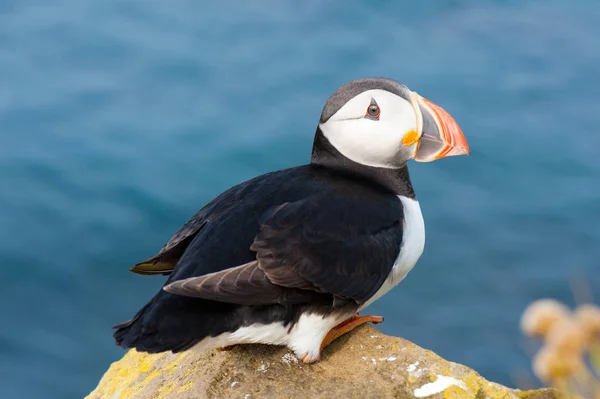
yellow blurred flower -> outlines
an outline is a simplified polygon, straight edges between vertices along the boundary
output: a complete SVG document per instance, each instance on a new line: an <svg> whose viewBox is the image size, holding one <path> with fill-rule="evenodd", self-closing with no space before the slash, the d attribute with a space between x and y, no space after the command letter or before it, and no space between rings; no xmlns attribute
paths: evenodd
<svg viewBox="0 0 600 399"><path fill-rule="evenodd" d="M551 299L541 299L530 304L523 314L521 320L521 328L526 335L537 338L544 338L555 323L560 320L570 318L570 310L558 301Z"/></svg>

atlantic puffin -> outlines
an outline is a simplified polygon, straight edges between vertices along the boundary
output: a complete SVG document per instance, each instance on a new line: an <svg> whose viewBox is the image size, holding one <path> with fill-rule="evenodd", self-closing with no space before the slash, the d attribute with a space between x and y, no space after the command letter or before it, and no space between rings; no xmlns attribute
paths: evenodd
<svg viewBox="0 0 600 399"><path fill-rule="evenodd" d="M456 121L442 108L394 80L386 78L367 78L348 82L335 91L325 104L315 133L310 163L262 175L232 187L209 202L178 230L157 255L130 268L134 273L170 275L162 289L131 319L115 326L114 338L121 347L152 353L165 351L180 352L199 344L205 350L250 343L285 345L307 364L317 361L323 348L340 336L365 323L384 321L379 316L358 316L360 312L403 280L421 256L425 242L424 220L409 177L407 161L429 162L449 156L469 155L468 144Z"/></svg>

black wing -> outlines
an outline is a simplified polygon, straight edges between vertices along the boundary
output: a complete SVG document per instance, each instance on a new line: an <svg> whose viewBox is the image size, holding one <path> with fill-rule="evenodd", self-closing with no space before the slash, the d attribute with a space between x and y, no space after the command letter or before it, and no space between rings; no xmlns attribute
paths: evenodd
<svg viewBox="0 0 600 399"><path fill-rule="evenodd" d="M353 300L361 305L375 294L388 276L399 253L402 239L403 215L402 204L397 197L380 193L353 197L324 193L295 202L285 203L270 210L262 217L260 231L249 249L256 252L256 261L247 264L206 275L173 282L163 288L170 293L239 304L256 305L278 303L312 303L323 296Z"/></svg>

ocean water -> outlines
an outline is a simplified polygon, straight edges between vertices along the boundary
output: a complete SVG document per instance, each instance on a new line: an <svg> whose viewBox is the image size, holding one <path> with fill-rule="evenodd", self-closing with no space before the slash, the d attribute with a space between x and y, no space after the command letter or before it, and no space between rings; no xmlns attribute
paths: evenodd
<svg viewBox="0 0 600 399"><path fill-rule="evenodd" d="M371 76L391 76L447 109L461 125L472 149L472 156L411 165L412 178L426 220L427 244L420 262L403 283L369 309L386 318L382 331L406 338L451 360L471 366L490 379L515 386L515 375L529 370L530 347L517 328L520 314L531 300L548 296L575 302L571 281L575 279L575 296L586 298L588 288L600 296L600 2L547 0L403 2L389 1L238 1L75 0L0 0L0 398L78 398L92 390L110 363L125 353L113 344L110 326L133 315L159 288L164 278L131 275L127 270L132 264L154 254L179 226L201 206L228 187L262 173L307 162L320 110L330 93L349 79Z"/></svg>

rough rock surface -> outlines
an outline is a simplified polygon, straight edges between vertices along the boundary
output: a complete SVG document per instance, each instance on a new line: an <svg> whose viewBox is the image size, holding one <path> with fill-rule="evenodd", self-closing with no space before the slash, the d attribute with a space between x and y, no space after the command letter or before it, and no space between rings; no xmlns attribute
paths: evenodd
<svg viewBox="0 0 600 399"><path fill-rule="evenodd" d="M260 345L238 346L227 352L213 351L202 353L193 348L181 354L164 353L150 355L131 350L119 361L112 364L96 388L87 398L159 399L176 398L239 398L246 399L269 398L399 398L425 397L430 398L465 398L484 399L508 398L547 399L560 397L555 390L518 391L486 380L468 367L448 361L403 339L384 335L372 326L364 326L339 339L324 350L321 361L310 365L298 362L291 352L283 347Z"/></svg>

